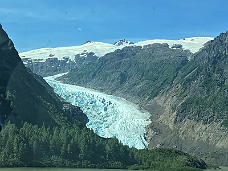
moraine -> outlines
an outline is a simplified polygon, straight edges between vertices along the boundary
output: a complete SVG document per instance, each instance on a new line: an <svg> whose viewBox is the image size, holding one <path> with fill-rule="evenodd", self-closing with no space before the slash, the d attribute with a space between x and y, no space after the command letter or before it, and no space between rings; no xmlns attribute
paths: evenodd
<svg viewBox="0 0 228 171"><path fill-rule="evenodd" d="M63 74L53 76L45 77L45 80L54 88L55 92L67 101L74 105L79 106L88 117L89 121L86 125L87 127L92 129L97 134L102 137L107 138L115 137L124 144L130 147L134 147L140 149L146 148L147 144L145 139L146 137L146 132L145 128L150 122L150 113L140 108L136 105L122 98L110 95L105 94L94 90L74 85L64 84L60 82L55 80L55 78Z"/></svg>

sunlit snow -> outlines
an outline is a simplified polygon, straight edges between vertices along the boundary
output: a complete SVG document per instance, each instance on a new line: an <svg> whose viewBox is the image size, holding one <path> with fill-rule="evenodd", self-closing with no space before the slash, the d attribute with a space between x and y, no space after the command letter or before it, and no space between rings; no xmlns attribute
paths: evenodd
<svg viewBox="0 0 228 171"><path fill-rule="evenodd" d="M203 47L205 43L213 39L214 38L208 37L189 37L191 38L186 38L178 40L174 40L160 39L149 40L138 42L133 45L142 46L155 43L166 43L171 47L176 44L181 44L183 48L183 49L187 50L187 49L191 51L193 53L197 52Z"/></svg>
<svg viewBox="0 0 228 171"><path fill-rule="evenodd" d="M19 54L21 58L29 58L37 62L44 62L46 59L51 58L57 58L61 60L65 57L69 57L73 62L75 58L75 55L80 54L86 51L87 52L94 52L96 56L101 57L108 53L113 52L118 49L122 49L126 46L142 46L155 43L168 43L171 48L174 44L181 44L183 47L183 49L188 49L193 53L197 52L201 48L202 48L205 43L213 39L214 38L208 37L192 37L190 38L186 38L178 40L173 40L159 39L149 40L138 42L134 44L129 44L125 43L125 44L120 46L116 46L112 44L100 42L92 42L77 46L62 47L52 48L44 48L33 50L27 52L23 52Z"/></svg>
<svg viewBox="0 0 228 171"><path fill-rule="evenodd" d="M93 129L95 133L102 137L108 138L115 137L120 140L123 144L140 149L146 148L147 144L145 140L146 132L145 128L150 122L150 114L146 111L140 108L136 105L122 98L110 95L107 95L103 93L90 89L73 85L65 84L59 82L54 80L55 76L49 76L44 79L54 88L55 92L66 100L74 105L79 106L87 116L89 120L86 126L89 128Z"/></svg>
<svg viewBox="0 0 228 171"><path fill-rule="evenodd" d="M40 60L35 62L43 62L48 58L54 58L63 59L63 57L69 57L73 62L75 58L75 55L80 54L86 51L87 52L94 52L96 56L100 57L103 56L108 53L113 52L118 49L120 49L121 48L112 44L100 42L92 42L90 43L86 43L82 45L78 46L61 47L53 48L44 48L33 50L27 52L23 52L19 54L21 58L29 58L33 60L39 59Z"/></svg>

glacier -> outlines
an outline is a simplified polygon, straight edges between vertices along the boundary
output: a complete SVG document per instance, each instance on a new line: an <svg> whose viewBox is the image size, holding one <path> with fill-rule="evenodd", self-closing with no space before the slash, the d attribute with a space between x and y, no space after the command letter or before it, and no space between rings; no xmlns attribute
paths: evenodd
<svg viewBox="0 0 228 171"><path fill-rule="evenodd" d="M89 120L86 126L94 131L98 135L105 138L116 138L125 145L139 149L147 148L146 135L146 126L151 123L150 118L150 113L145 110L140 108L139 106L128 101L123 98L105 94L101 92L94 90L74 85L64 84L60 82L55 80L55 78L63 74L58 74L58 75L46 77L44 78L51 87L53 87L55 92L67 101L74 105L79 106L82 110L87 116Z"/></svg>

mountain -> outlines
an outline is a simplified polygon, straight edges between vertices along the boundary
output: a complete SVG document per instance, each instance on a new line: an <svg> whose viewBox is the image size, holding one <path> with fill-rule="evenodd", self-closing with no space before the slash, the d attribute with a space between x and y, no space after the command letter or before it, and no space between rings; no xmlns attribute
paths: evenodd
<svg viewBox="0 0 228 171"><path fill-rule="evenodd" d="M0 117L1 125L3 126L6 120L10 120L13 123L20 125L24 122L28 122L34 124L41 125L45 123L52 126L62 124L60 120L66 120L68 117L68 121L65 124L76 119L86 122L87 118L82 112L79 108L73 106L68 103L64 102L55 94L50 86L40 77L36 76L39 80L35 79L33 74L29 73L23 64L12 42L1 26L0 29L0 75L1 79L0 86ZM68 109L64 109L64 105L69 105ZM43 85L39 84L42 82Z"/></svg>
<svg viewBox="0 0 228 171"><path fill-rule="evenodd" d="M20 56L22 60L26 67L28 67L32 72L42 76L48 76L57 74L67 72L76 67L80 67L92 61L93 61L107 53L115 51L118 47L114 45L106 43L100 42L95 42L87 41L87 42L79 46L66 47L50 48L44 48L30 51L26 52L20 53Z"/></svg>
<svg viewBox="0 0 228 171"><path fill-rule="evenodd" d="M91 168L108 168L153 169L160 170L169 168L171 170L197 170L206 168L205 162L180 151L176 150L158 149L152 151L132 149L122 144L116 139L105 139L98 136L91 130L86 128L82 121L86 122L87 119L78 107L74 107L68 103L62 101L62 99L55 94L52 89L40 76L34 75L25 68L12 42L0 24L0 76L1 80L0 85L0 119L1 125L0 140L0 167L68 167Z"/></svg>
<svg viewBox="0 0 228 171"><path fill-rule="evenodd" d="M120 40L114 43L115 46L125 46L135 44L125 39L122 40Z"/></svg>
<svg viewBox="0 0 228 171"><path fill-rule="evenodd" d="M124 94L130 97L130 101L141 101L141 99L150 99L154 97L163 89L170 85L174 79L179 69L188 62L188 58L191 58L192 54L191 52L180 49L173 49L169 48L168 44L151 44L153 45L139 46L127 46L120 50L115 51L114 53L110 53L101 58L97 61L80 68L76 68L61 78L61 81L71 84L76 84L81 86L85 86L103 91L110 94L119 95Z"/></svg>
<svg viewBox="0 0 228 171"><path fill-rule="evenodd" d="M163 42L142 46L128 46L114 52L108 54L96 61L80 68L76 68L58 79L65 83L74 84L95 89L111 94L119 96L138 104L151 113L151 119L152 123L147 127L147 141L151 149L156 147L177 148L201 158L212 164L223 165L227 165L228 154L227 109L227 72L226 65L228 61L227 50L227 33L224 33L214 39L206 43L204 47L197 46L194 42L198 41L202 43L202 39L196 38L179 40L182 44L176 43L171 46ZM185 49L191 47L191 51Z"/></svg>
<svg viewBox="0 0 228 171"><path fill-rule="evenodd" d="M192 37L188 38L184 38L179 40L174 40L158 39L152 40L140 41L142 42L135 43L135 45L140 46L149 45L147 44L162 43L167 43L168 44L170 48L178 48L186 50L190 50L192 53L196 53L197 52L203 47L205 43L213 39L214 38L208 37Z"/></svg>
<svg viewBox="0 0 228 171"><path fill-rule="evenodd" d="M158 131L151 131L151 148L157 144L163 144L164 147L169 146L176 146L185 151L195 155L203 157L207 162L227 165L228 153L228 133L227 122L228 118L227 109L227 69L226 65L228 61L227 48L228 32L221 34L213 40L207 43L198 53L194 54L192 60L188 64L181 68L171 86L162 92L152 101L147 106L149 110L157 112L158 116L153 119L158 121L148 129L152 130L153 129ZM154 109L155 105L159 107L155 111ZM160 136L156 136L155 132L158 132Z"/></svg>
<svg viewBox="0 0 228 171"><path fill-rule="evenodd" d="M120 40L113 44L104 43L100 42L94 42L88 41L83 44L79 46L66 47L50 48L44 48L20 53L20 57L21 57L24 64L27 68L31 69L32 72L44 77L67 72L76 67L80 67L101 57L108 53L113 52L118 49L122 49L126 46L142 46L151 44L156 43L166 43L174 49L178 48L180 49L189 50L193 53L199 50L203 45L203 44L212 39L209 37L193 37L191 38L187 38L179 40L163 40L161 39L142 41L134 44L127 40Z"/></svg>
<svg viewBox="0 0 228 171"><path fill-rule="evenodd" d="M203 123L208 124L215 122L221 123L221 126L228 127L228 111L227 102L228 96L226 92L228 91L228 70L226 65L228 62L228 32L221 34L212 41L207 43L201 51L194 55L194 58L185 66L181 69L173 85L175 90L177 86L182 90L177 92L179 97L178 101L184 97L185 101L180 103L173 109L177 111L177 115L176 122L178 122L187 117L187 118L191 119L192 117L198 121L202 121Z"/></svg>

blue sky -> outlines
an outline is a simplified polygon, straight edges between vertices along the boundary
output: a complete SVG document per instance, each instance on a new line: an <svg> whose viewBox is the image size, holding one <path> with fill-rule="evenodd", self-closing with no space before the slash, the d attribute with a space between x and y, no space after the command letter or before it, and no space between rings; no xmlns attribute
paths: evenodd
<svg viewBox="0 0 228 171"><path fill-rule="evenodd" d="M187 37L200 36L208 36L215 37L220 33L228 30L228 0L135 0L6 0L2 0L0 8L0 22L10 37L14 42L16 47L19 52L45 47L51 47L79 45L88 40L95 41L101 41L111 43L124 38L134 42L144 40L160 38L165 39L179 39Z"/></svg>

